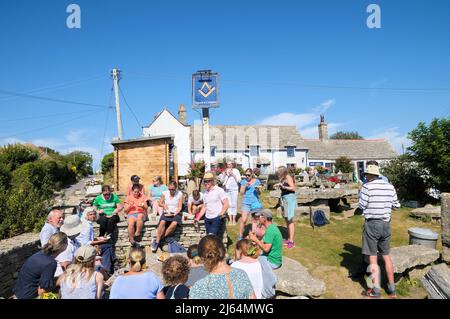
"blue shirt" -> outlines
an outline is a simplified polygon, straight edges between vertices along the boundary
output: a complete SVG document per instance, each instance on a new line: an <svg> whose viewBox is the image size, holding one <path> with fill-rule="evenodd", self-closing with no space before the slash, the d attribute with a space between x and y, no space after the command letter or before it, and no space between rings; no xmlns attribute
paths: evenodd
<svg viewBox="0 0 450 319"><path fill-rule="evenodd" d="M57 263L53 257L45 254L42 252L38 252L27 259L21 269L14 289L14 292L18 299L32 299L38 297L38 288L44 289L46 291L51 291L54 287L54 274L56 270Z"/></svg>
<svg viewBox="0 0 450 319"><path fill-rule="evenodd" d="M259 196L256 190L256 187L262 184L261 183L259 180L260 179L256 179L254 183L246 189L243 198L243 203L245 204L249 204L249 205L255 202L259 202ZM241 183L241 186L246 186L248 182L247 180L243 180Z"/></svg>
<svg viewBox="0 0 450 319"><path fill-rule="evenodd" d="M163 192L169 189L168 188L166 185L161 185L157 187L153 186L155 185L150 185L149 188L151 195L154 200L159 200L161 197Z"/></svg>
<svg viewBox="0 0 450 319"><path fill-rule="evenodd" d="M164 288L160 281L152 271L146 271L141 274L129 275L124 275L117 277L112 286L110 294L110 299L156 299L156 294Z"/></svg>
<svg viewBox="0 0 450 319"><path fill-rule="evenodd" d="M76 241L82 246L86 245L90 245L91 243L94 239L94 231L93 226L91 221L88 221L82 220L82 222L87 224L76 238Z"/></svg>
<svg viewBox="0 0 450 319"><path fill-rule="evenodd" d="M59 232L59 229L48 223L45 223L40 233L40 239L41 247L48 243L49 240L52 235Z"/></svg>

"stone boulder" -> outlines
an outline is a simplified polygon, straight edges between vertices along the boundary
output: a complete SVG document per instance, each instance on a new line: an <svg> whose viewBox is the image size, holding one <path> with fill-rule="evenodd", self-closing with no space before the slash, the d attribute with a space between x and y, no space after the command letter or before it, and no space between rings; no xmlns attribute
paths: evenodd
<svg viewBox="0 0 450 319"><path fill-rule="evenodd" d="M93 186L87 186L86 189L86 197L95 197L101 194L101 190L102 186L100 185L95 185Z"/></svg>
<svg viewBox="0 0 450 319"><path fill-rule="evenodd" d="M413 268L417 266L425 266L430 264L437 260L440 256L439 251L431 248L419 245L407 245L409 246L404 246L392 248L390 254L393 262L394 268L394 273L402 273L409 269Z"/></svg>
<svg viewBox="0 0 450 319"><path fill-rule="evenodd" d="M413 209L410 214L411 216L420 218L423 217L428 217L436 219L437 218L441 218L441 208L440 206L426 205L425 207Z"/></svg>
<svg viewBox="0 0 450 319"><path fill-rule="evenodd" d="M421 281L427 291L429 299L450 299L450 270L448 266L444 263L437 265L432 267L430 271L423 277Z"/></svg>
<svg viewBox="0 0 450 319"><path fill-rule="evenodd" d="M283 257L283 262L282 267L274 271L277 277L276 291L292 296L297 296L318 297L325 293L326 287L324 282L311 276L306 268L298 262L287 257Z"/></svg>

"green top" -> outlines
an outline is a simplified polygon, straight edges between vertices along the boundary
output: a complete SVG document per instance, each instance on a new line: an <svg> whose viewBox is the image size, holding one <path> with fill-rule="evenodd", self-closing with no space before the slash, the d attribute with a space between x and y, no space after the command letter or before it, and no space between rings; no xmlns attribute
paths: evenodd
<svg viewBox="0 0 450 319"><path fill-rule="evenodd" d="M97 209L103 209L105 214L105 215L110 216L116 208L118 206L116 205L120 203L120 200L116 194L112 193L111 194L109 200L105 200L102 195L102 194L99 195L94 199L93 204Z"/></svg>
<svg viewBox="0 0 450 319"><path fill-rule="evenodd" d="M266 230L265 234L263 238L263 242L266 243L272 244L270 251L267 253L262 254L267 257L268 261L276 265L282 265L282 235L276 224L272 223Z"/></svg>

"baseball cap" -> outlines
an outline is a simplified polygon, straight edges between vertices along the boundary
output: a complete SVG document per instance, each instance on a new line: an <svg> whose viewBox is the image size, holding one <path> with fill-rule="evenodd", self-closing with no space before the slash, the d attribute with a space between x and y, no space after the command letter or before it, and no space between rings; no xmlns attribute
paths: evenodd
<svg viewBox="0 0 450 319"><path fill-rule="evenodd" d="M272 212L268 209L262 209L258 211L255 214L255 216L262 216L268 218L272 218Z"/></svg>
<svg viewBox="0 0 450 319"><path fill-rule="evenodd" d="M96 255L96 251L94 247L89 245L85 245L87 246L82 246L76 251L75 256L76 260L80 262L86 262L90 261L94 259Z"/></svg>

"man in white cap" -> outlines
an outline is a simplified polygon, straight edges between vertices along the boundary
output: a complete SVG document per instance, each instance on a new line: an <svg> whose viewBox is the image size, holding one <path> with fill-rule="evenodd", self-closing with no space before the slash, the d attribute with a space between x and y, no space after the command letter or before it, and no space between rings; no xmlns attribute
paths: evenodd
<svg viewBox="0 0 450 319"><path fill-rule="evenodd" d="M67 249L57 256L55 259L58 263L57 268L55 273L55 277L60 276L65 270L69 264L71 264L74 258L76 250L81 246L76 240L76 238L88 225L82 222L78 215L69 215L65 220L63 225L60 230L65 233L68 237L68 244Z"/></svg>
<svg viewBox="0 0 450 319"><path fill-rule="evenodd" d="M394 280L393 265L390 255L390 243L391 233L390 228L391 210L400 208L396 192L393 186L384 180L379 178L380 172L378 165L368 165L365 174L366 182L361 189L359 199L359 208L363 210L363 215L365 219L363 234L362 255L369 255L369 271L372 275L374 288L363 292L363 295L370 298L380 298L380 272L377 261L378 252L382 255L384 260L388 281L388 295L392 298L396 297Z"/></svg>
<svg viewBox="0 0 450 319"><path fill-rule="evenodd" d="M224 190L220 187L215 184L215 175L211 172L205 173L203 181L206 189L204 193L204 205L199 215L202 216L205 214L205 226L207 234L213 234L218 236L221 229L223 225L223 218L225 217L225 213L229 207L229 203L228 198Z"/></svg>

